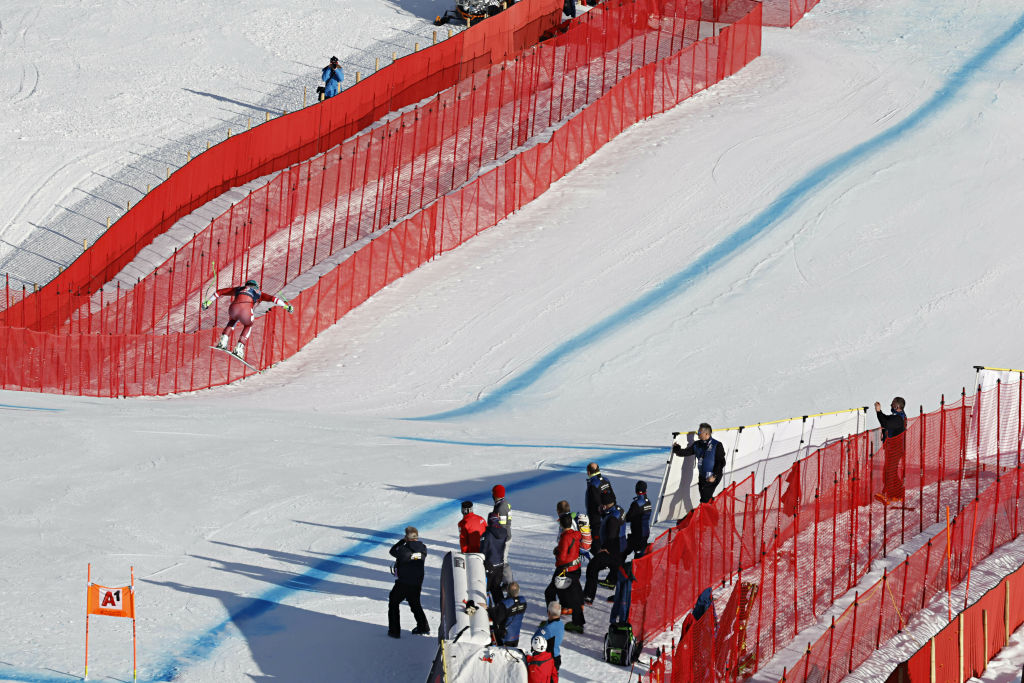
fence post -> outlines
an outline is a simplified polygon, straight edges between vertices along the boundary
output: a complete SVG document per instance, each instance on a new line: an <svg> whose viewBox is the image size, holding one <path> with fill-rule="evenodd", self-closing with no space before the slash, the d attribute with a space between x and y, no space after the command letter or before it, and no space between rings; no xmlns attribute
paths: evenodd
<svg viewBox="0 0 1024 683"><path fill-rule="evenodd" d="M831 623L829 629L829 640L828 663L828 671L831 672L833 656L834 637L835 627L835 616L833 615L831 619Z"/></svg>
<svg viewBox="0 0 1024 683"><path fill-rule="evenodd" d="M932 546L932 542L930 539L927 543L926 558L924 573L924 578L922 586L922 592L921 605L920 609L924 609L926 602L928 591L927 592L928 576L928 567L930 563L930 557Z"/></svg>
<svg viewBox="0 0 1024 683"><path fill-rule="evenodd" d="M904 561L904 573L902 582L900 606L897 614L898 620L898 628L897 633L902 633L903 619L902 615L905 611L906 597L907 591L906 586L910 569L909 561L910 557L909 554Z"/></svg>
<svg viewBox="0 0 1024 683"><path fill-rule="evenodd" d="M851 642L855 641L857 637L857 616L859 601L859 592L855 592L855 599L853 605L854 609L853 614L852 633ZM853 671L853 655L854 649L852 646L850 649L848 664L848 673Z"/></svg>
<svg viewBox="0 0 1024 683"><path fill-rule="evenodd" d="M920 466L919 505L919 533L923 532L924 510L925 462L927 424L922 404L920 406L920 441L919 462Z"/></svg>
<svg viewBox="0 0 1024 683"><path fill-rule="evenodd" d="M814 613L816 605L817 570L818 550L818 531L820 507L820 502L819 489L816 488L814 497L815 511L814 533L813 540L812 588L812 600L811 604L812 614Z"/></svg>
<svg viewBox="0 0 1024 683"><path fill-rule="evenodd" d="M879 605L879 612L876 630L876 636L874 648L876 651L880 646L880 642L883 616L885 609L885 599L887 587L887 568L884 568L881 586L882 598ZM854 632L854 639L851 643L855 641L856 633Z"/></svg>

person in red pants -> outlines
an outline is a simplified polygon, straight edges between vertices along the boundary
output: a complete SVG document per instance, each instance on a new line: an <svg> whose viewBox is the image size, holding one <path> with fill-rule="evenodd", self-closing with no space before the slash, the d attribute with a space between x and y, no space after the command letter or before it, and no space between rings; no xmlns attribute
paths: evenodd
<svg viewBox="0 0 1024 683"><path fill-rule="evenodd" d="M283 307L290 314L294 309L286 300L261 292L258 281L249 279L243 286L222 288L215 291L212 298L202 301L203 310L208 309L217 297L226 296L231 296L232 300L228 310L229 320L215 346L226 351L229 349L232 331L237 323L242 322L243 329L236 346L232 353L244 361L245 345L250 335L253 322L253 313L255 306L262 302L266 302Z"/></svg>
<svg viewBox="0 0 1024 683"><path fill-rule="evenodd" d="M891 402L892 415L885 415L881 410L880 402L875 403L876 415L882 430L882 436L884 447L883 478L883 491L874 496L885 505L903 500L905 493L904 483L900 472L900 468L905 454L905 432L907 421L904 398L897 396Z"/></svg>

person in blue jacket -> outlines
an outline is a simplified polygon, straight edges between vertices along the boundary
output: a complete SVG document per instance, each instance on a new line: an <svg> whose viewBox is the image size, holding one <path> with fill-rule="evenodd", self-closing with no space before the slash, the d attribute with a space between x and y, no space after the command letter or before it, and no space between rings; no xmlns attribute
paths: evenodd
<svg viewBox="0 0 1024 683"><path fill-rule="evenodd" d="M540 623L534 637L539 636L543 637L548 643L547 651L551 653L554 659L556 670L560 669L561 660L560 651L560 646L564 636L564 625L561 621L561 604L555 600L547 604L547 620Z"/></svg>
<svg viewBox="0 0 1024 683"><path fill-rule="evenodd" d="M496 606L494 622L496 626L496 640L499 645L511 647L518 647L522 622L528 604L520 595L520 588L518 582L512 582L507 589L508 596Z"/></svg>
<svg viewBox="0 0 1024 683"><path fill-rule="evenodd" d="M325 83L324 90L324 99L329 98L339 93L344 77L343 69L340 66L337 56L332 56L329 65L323 68L322 73L322 79Z"/></svg>

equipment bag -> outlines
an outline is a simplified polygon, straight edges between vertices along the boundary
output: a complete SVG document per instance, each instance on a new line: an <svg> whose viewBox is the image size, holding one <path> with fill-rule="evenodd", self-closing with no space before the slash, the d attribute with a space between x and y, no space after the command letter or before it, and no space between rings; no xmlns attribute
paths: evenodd
<svg viewBox="0 0 1024 683"><path fill-rule="evenodd" d="M627 622L618 624L611 624L604 640L604 658L607 663L625 666L639 659L640 649L633 633L631 625Z"/></svg>

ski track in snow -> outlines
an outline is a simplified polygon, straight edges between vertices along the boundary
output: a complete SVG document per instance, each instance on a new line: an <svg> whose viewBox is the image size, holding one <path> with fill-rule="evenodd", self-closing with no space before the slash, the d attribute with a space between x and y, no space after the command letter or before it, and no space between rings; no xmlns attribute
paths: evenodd
<svg viewBox="0 0 1024 683"><path fill-rule="evenodd" d="M495 409L538 382L551 370L570 357L656 310L672 299L686 292L706 270L706 263L723 263L737 254L752 241L780 224L782 220L828 183L864 162L874 154L894 144L923 126L942 112L970 82L971 78L982 69L1024 32L1024 15L1020 15L1012 26L993 40L949 77L945 84L926 102L900 122L814 169L790 187L750 221L717 244L686 268L662 282L640 297L578 334L559 344L518 375L502 383L495 389L472 403L447 411L408 419L418 421L442 420L478 414Z"/></svg>

